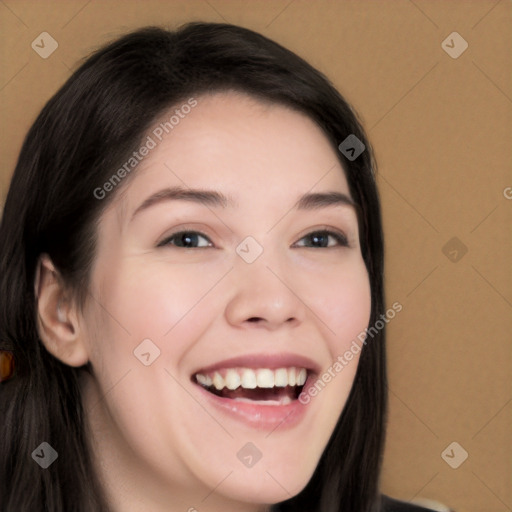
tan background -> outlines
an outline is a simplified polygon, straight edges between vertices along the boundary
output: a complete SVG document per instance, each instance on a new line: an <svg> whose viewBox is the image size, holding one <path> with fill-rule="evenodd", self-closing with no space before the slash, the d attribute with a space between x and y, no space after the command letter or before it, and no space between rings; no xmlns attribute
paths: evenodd
<svg viewBox="0 0 512 512"><path fill-rule="evenodd" d="M511 148L512 118L512 10L510 0L451 2L418 0L385 2L226 1L216 0L132 2L68 1L62 2L0 0L1 53L0 98L1 147L0 200L2 205L22 139L43 104L69 76L78 61L92 49L130 29L149 24L164 24L173 27L190 20L224 21L252 28L292 49L328 75L360 113L377 152L387 247L387 303L398 301L405 307L389 326L390 421L383 476L383 491L407 501L421 496L439 500L462 512L503 512L512 510L511 387L512 350L512 263L511 222L512 198ZM59 47L47 60L40 57L30 46L43 30L57 40ZM453 440L470 454L458 469L452 469L440 455ZM470 44L456 60L443 51L442 42L455 30ZM463 452L457 447L448 453L456 463ZM458 245L445 245L455 236ZM458 50L459 42L446 42Z"/></svg>

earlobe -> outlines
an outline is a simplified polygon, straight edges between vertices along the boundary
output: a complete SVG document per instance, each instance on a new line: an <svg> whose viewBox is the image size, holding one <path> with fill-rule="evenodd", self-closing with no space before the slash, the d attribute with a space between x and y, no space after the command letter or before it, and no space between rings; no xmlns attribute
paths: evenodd
<svg viewBox="0 0 512 512"><path fill-rule="evenodd" d="M44 254L39 259L35 277L34 288L37 312L37 326L40 339L49 352L64 363L74 367L82 366L88 362L88 356L85 341L81 335L78 311L74 302L69 295L61 277L51 261L48 255Z"/></svg>

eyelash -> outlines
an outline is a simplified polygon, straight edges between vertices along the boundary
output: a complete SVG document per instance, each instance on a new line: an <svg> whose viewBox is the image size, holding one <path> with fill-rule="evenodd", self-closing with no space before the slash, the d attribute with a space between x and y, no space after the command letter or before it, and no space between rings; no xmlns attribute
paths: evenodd
<svg viewBox="0 0 512 512"><path fill-rule="evenodd" d="M349 245L346 236L339 232L326 229L322 229L320 230L312 231L300 239L301 241L305 238L320 234L333 237L337 242L337 246L325 247L316 247L320 249L332 249L338 247L349 247ZM200 232L191 230L184 230L172 234L159 243L156 247L173 246L175 245L169 242L180 235L191 234L198 235L205 238L211 243L211 242L207 236ZM175 246L177 249L206 249L212 246L204 247L183 247ZM299 247L312 248L316 248L314 247L301 246Z"/></svg>

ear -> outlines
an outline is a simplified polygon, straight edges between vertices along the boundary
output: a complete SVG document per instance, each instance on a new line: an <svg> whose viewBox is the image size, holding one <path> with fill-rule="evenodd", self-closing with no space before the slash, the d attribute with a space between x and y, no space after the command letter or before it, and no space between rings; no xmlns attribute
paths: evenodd
<svg viewBox="0 0 512 512"><path fill-rule="evenodd" d="M40 338L47 350L53 355L67 365L78 367L88 363L88 354L86 345L80 330L80 317L78 309L67 292L61 277L47 254L42 254L39 259L36 271L35 282L35 293L37 312L37 327Z"/></svg>

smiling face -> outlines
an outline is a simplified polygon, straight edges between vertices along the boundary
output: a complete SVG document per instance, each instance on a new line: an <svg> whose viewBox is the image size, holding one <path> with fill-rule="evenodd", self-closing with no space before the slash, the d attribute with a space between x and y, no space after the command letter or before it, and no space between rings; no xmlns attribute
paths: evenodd
<svg viewBox="0 0 512 512"><path fill-rule="evenodd" d="M258 509L263 504L283 501L300 492L309 480L332 433L350 391L358 363L358 355L338 373L333 374L332 366L369 322L371 304L369 280L360 249L357 220L342 167L324 134L310 118L279 105L266 105L248 96L231 92L197 97L197 106L160 140L140 164L99 220L96 260L91 274L90 297L83 314L84 340L95 377L84 377L84 403L91 426L102 478L114 503L123 511L140 509L139 498L152 510L168 510L169 502L178 510L231 510ZM331 367L331 380L304 406L296 397L307 377L306 388Z"/></svg>

